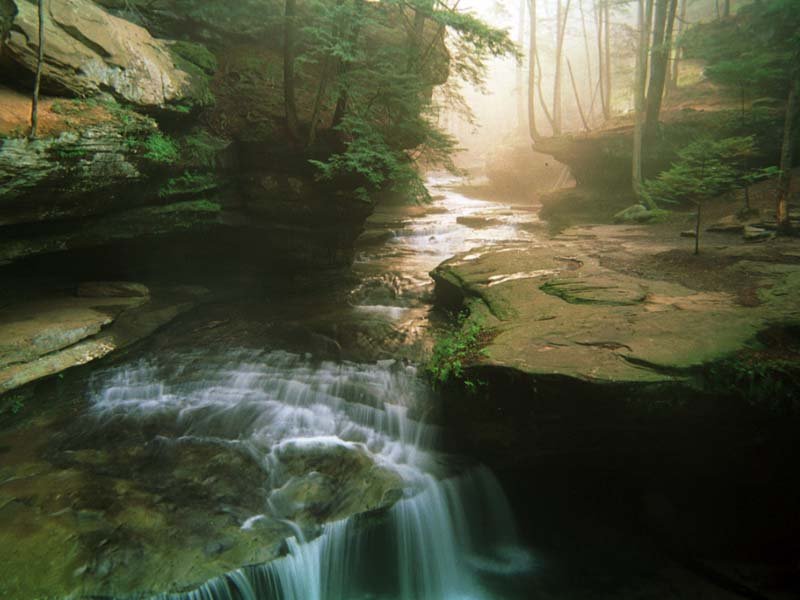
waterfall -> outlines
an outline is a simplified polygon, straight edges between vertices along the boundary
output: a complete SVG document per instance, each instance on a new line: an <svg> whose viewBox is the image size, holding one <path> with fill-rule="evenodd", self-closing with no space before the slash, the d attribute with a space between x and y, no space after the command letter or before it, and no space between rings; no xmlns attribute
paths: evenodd
<svg viewBox="0 0 800 600"><path fill-rule="evenodd" d="M308 357L281 352L236 351L219 360L204 352L173 356L165 362L141 362L101 374L95 379L91 416L99 426L114 420L168 423L181 439L233 445L256 458L268 474L269 486L264 491L264 513L250 516L240 526L247 529L262 519L281 520L293 534L286 539L283 556L271 562L230 572L188 592L156 596L161 600L487 600L500 597L491 588L493 580L530 572L535 564L518 540L511 510L498 481L486 467L465 465L437 450L439 430L409 417L430 399L414 368L391 360L373 364L314 362ZM305 518L294 521L286 515L303 514L291 485L297 479L297 455L318 465L319 457L332 456L336 462L353 455L402 481L400 496L390 507L314 525Z"/></svg>

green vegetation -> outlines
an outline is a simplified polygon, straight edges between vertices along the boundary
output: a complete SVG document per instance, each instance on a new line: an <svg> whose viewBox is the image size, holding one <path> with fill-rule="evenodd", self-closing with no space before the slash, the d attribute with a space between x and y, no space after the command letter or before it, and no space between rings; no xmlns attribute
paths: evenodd
<svg viewBox="0 0 800 600"><path fill-rule="evenodd" d="M187 41L175 41L170 44L170 50L176 55L197 66L208 75L213 75L217 69L218 63L214 54L201 44Z"/></svg>
<svg viewBox="0 0 800 600"><path fill-rule="evenodd" d="M762 408L771 413L786 416L797 415L800 411L800 371L796 357L779 358L770 356L763 356L756 353L747 353L710 366L705 373L705 388L712 393L738 398L754 406Z"/></svg>
<svg viewBox="0 0 800 600"><path fill-rule="evenodd" d="M457 319L452 330L436 340L431 357L425 366L425 372L436 387L443 386L454 382L461 383L467 391L474 393L484 382L468 377L464 367L484 354L482 347L487 340L488 334L480 320L475 318L471 318L466 314L461 314Z"/></svg>
<svg viewBox="0 0 800 600"><path fill-rule="evenodd" d="M754 153L753 137L727 138L716 141L710 138L705 138L692 142L678 153L678 159L670 169L662 172L654 179L645 182L642 192L652 203L688 201L696 205L695 240L695 254L699 253L700 231L702 203L707 200L733 188L742 187L746 188L754 182L774 172L773 169L753 169L747 167L747 158Z"/></svg>
<svg viewBox="0 0 800 600"><path fill-rule="evenodd" d="M152 134L145 140L144 145L145 153L143 154L144 158L148 159L154 162L166 164L172 164L177 162L179 158L179 151L177 146L173 140L162 133L158 132Z"/></svg>
<svg viewBox="0 0 800 600"><path fill-rule="evenodd" d="M179 142L180 148L181 161L186 164L199 168L211 168L215 167L218 153L227 146L228 142L224 140L217 138L201 128L197 128L192 130L189 134L181 138Z"/></svg>
<svg viewBox="0 0 800 600"><path fill-rule="evenodd" d="M217 187L217 182L214 174L186 172L178 177L170 178L159 190L159 197L166 198L182 195L191 194L198 194L210 191Z"/></svg>
<svg viewBox="0 0 800 600"><path fill-rule="evenodd" d="M312 161L322 179L353 178L360 183L359 191L363 198L375 190L388 189L419 199L427 199L427 193L419 178L417 162L453 168L449 158L456 141L437 127L436 117L441 107L431 88L447 81L448 69L461 79L477 84L482 83L488 57L515 53L515 48L505 32L491 27L469 14L432 0L385 0L377 7L371 3L357 0L353 2L314 2L307 14L315 15L313 20L305 19L304 26L292 34L301 40L289 47L299 51L296 57L287 57L285 95L290 135L298 143L314 146L319 128L336 131L340 149L324 159ZM293 82L303 76L318 81L311 114L298 114ZM450 106L459 106L460 98L456 88L441 96L450 98ZM405 38L398 34L397 23L405 19L409 24ZM449 64L443 36L446 31L451 50ZM301 131L297 123L309 122L309 131Z"/></svg>
<svg viewBox="0 0 800 600"><path fill-rule="evenodd" d="M189 42L181 41L172 43L169 48L176 66L191 76L191 91L187 96L192 99L191 102L172 105L171 108L178 113L187 114L196 108L202 108L215 105L215 98L211 88L211 77L217 69L217 59L207 48L200 44Z"/></svg>

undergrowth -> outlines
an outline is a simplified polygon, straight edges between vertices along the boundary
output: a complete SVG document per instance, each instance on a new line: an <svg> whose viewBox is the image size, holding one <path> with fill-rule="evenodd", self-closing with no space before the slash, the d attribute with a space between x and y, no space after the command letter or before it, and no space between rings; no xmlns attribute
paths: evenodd
<svg viewBox="0 0 800 600"><path fill-rule="evenodd" d="M480 319L469 319L468 313L461 313L456 320L453 329L436 340L431 356L426 365L425 372L435 387L439 388L452 383L460 383L469 393L475 393L481 387L485 386L485 382L481 380L468 375L465 367L487 353L482 347L487 340L489 334Z"/></svg>

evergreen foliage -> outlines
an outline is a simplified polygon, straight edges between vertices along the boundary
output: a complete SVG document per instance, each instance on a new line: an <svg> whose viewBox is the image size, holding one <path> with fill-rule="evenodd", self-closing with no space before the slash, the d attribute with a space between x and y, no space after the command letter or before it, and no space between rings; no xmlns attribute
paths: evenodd
<svg viewBox="0 0 800 600"><path fill-rule="evenodd" d="M447 80L448 62L442 51L445 38L449 52L449 71L457 77L475 84L482 84L488 57L517 52L506 32L489 26L470 14L462 13L442 2L430 0L385 0L375 3L356 0L317 0L308 17L314 19L301 28L297 66L308 73L314 72L319 81L318 96L313 114L299 116L311 120L309 142L315 141L314 132L322 119L331 119L330 126L336 133L336 149L325 160L313 160L321 178L354 177L360 182L359 194L366 199L373 191L387 189L408 194L416 200L426 200L427 193L418 176L417 162L423 158L427 164L453 168L449 158L456 145L455 140L439 129L436 120L440 108L433 87ZM450 101L459 104L458 93L447 96ZM398 34L398 24L405 24L405 36ZM336 113L330 118L330 107L336 103Z"/></svg>

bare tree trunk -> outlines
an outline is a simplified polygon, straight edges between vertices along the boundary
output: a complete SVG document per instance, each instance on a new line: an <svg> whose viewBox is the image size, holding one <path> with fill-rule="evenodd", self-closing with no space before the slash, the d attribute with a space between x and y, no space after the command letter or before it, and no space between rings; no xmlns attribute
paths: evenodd
<svg viewBox="0 0 800 600"><path fill-rule="evenodd" d="M289 137L295 141L300 141L298 114L297 114L294 67L295 63L296 12L296 0L285 0L284 31L283 49L284 57L283 65L284 85L284 102L287 130Z"/></svg>
<svg viewBox="0 0 800 600"><path fill-rule="evenodd" d="M581 103L579 94L570 61L567 59L568 72L569 72L571 83L577 106L585 131L589 131L589 125Z"/></svg>
<svg viewBox="0 0 800 600"><path fill-rule="evenodd" d="M677 34L673 43L674 52L671 73L667 87L668 92L676 90L678 86L679 68L681 58L683 50L678 44L684 29L685 25L687 6L687 0L680 0L680 13L678 17L678 23Z"/></svg>
<svg viewBox="0 0 800 600"><path fill-rule="evenodd" d="M792 172L794 157L793 153L794 139L794 131L796 126L797 114L800 107L800 77L795 75L790 84L790 90L786 107L780 165L781 173L779 179L776 208L776 222L779 230L788 230L791 225L788 210L788 202L791 190Z"/></svg>
<svg viewBox="0 0 800 600"><path fill-rule="evenodd" d="M554 121L552 115L548 109L543 90L541 64L538 55L538 49L535 56L536 60L537 74L537 88L541 106L547 120L550 125L551 129L554 129Z"/></svg>
<svg viewBox="0 0 800 600"><path fill-rule="evenodd" d="M593 74L591 57L589 37L586 21L583 0L580 0L579 7L581 19L582 35L583 35L587 77L586 84L586 88L588 92L588 96L591 97L594 88L593 81ZM589 116L591 119L591 110Z"/></svg>
<svg viewBox="0 0 800 600"><path fill-rule="evenodd" d="M38 52L34 88L32 96L31 115L31 126L29 136L30 140L37 138L38 122L38 115L40 88L45 52L45 0L38 0Z"/></svg>
<svg viewBox="0 0 800 600"><path fill-rule="evenodd" d="M346 85L342 85L339 92L333 117L331 127L334 128L341 124L347 111L349 100L349 96ZM350 42L354 47L358 40L360 33L362 20L361 16L363 9L363 4L365 0L354 0L355 15L356 17L350 35ZM341 61L339 69L339 79L350 70L351 66L347 61Z"/></svg>
<svg viewBox="0 0 800 600"><path fill-rule="evenodd" d="M608 119L609 115L606 98L603 44L603 8L601 2L604 0L595 0L595 18L597 34L598 73L599 89L601 107L604 119Z"/></svg>
<svg viewBox="0 0 800 600"><path fill-rule="evenodd" d="M528 0L529 20L529 53L528 76L528 120L529 132L531 139L534 143L542 139L538 130L536 122L536 108L535 104L536 86L536 69L538 62L537 37L537 13L536 0Z"/></svg>
<svg viewBox="0 0 800 600"><path fill-rule="evenodd" d="M696 212L695 235L695 245L694 254L699 255L700 251L699 246L700 242L701 228L701 201L698 200L696 206Z"/></svg>
<svg viewBox="0 0 800 600"><path fill-rule="evenodd" d="M517 127L522 130L526 117L524 85L524 77L523 73L524 67L523 61L520 59L517 63L515 72L516 80L515 92L517 103ZM519 3L518 27L517 32L518 36L517 41L521 49L524 48L524 30L525 26L524 22L526 5L526 0L520 0Z"/></svg>
<svg viewBox="0 0 800 600"><path fill-rule="evenodd" d="M632 160L632 180L633 190L639 200L650 208L654 208L652 201L642 192L643 178L643 171L642 167L643 157L645 94L645 89L647 78L647 60L650 36L650 24L652 19L653 5L653 0L638 0L638 17L639 37L636 58L635 100L635 121Z"/></svg>
<svg viewBox="0 0 800 600"><path fill-rule="evenodd" d="M606 0L604 4L604 26L605 30L604 41L604 48L605 56L604 60L605 70L605 86L606 100L605 104L606 108L606 119L610 118L612 111L612 67L610 47L610 9L609 4L610 0Z"/></svg>
<svg viewBox="0 0 800 600"><path fill-rule="evenodd" d="M731 4L730 0L724 0L723 7L723 17L729 17L730 15L731 8Z"/></svg>
<svg viewBox="0 0 800 600"><path fill-rule="evenodd" d="M656 8L654 28L650 78L646 101L645 137L652 140L657 136L660 114L668 66L673 27L677 5L677 0L656 0Z"/></svg>
<svg viewBox="0 0 800 600"><path fill-rule="evenodd" d="M571 0L567 0L566 4L562 12L562 1L558 0L557 9L557 34L555 60L554 91L553 94L553 130L554 135L560 135L562 131L562 68L563 44L568 16Z"/></svg>

